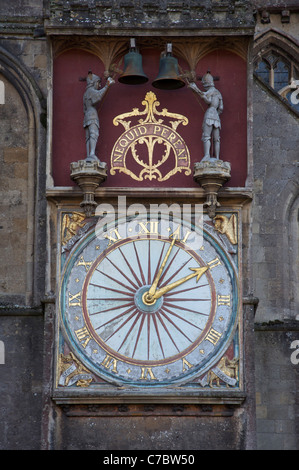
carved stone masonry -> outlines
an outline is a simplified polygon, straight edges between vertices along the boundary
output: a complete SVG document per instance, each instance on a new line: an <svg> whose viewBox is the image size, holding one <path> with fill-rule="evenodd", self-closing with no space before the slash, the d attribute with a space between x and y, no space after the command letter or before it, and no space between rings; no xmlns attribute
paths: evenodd
<svg viewBox="0 0 299 470"><path fill-rule="evenodd" d="M220 206L220 204L217 199L219 189L229 180L231 176L230 171L231 171L231 167L229 162L225 162L221 160L215 159L211 159L195 163L194 168L194 180L204 189L206 196L206 201L204 205L207 209L209 217L213 219L216 214L216 208Z"/></svg>
<svg viewBox="0 0 299 470"><path fill-rule="evenodd" d="M147 28L155 31L160 27L185 29L198 28L202 30L211 28L218 29L225 28L246 29L254 27L253 7L249 0L207 0L200 2L191 1L167 0L146 1L142 0L128 0L121 2L114 0L75 0L68 2L61 0L49 0L49 15L45 23L46 30L60 30L67 27L74 30L78 33L78 29L108 30L114 29L133 30L140 34Z"/></svg>
<svg viewBox="0 0 299 470"><path fill-rule="evenodd" d="M107 164L98 160L94 161L89 161L85 160L80 160L77 162L72 162L70 166L71 172L71 179L80 187L82 191L84 196L83 200L80 205L83 209L86 217L91 217L94 213L97 204L94 199L95 192L98 186L106 180L107 176Z"/></svg>

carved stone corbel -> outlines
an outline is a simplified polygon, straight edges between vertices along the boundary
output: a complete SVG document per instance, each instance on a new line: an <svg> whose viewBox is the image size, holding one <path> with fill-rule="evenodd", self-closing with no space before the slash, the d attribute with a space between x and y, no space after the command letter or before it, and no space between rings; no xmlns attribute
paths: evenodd
<svg viewBox="0 0 299 470"><path fill-rule="evenodd" d="M98 186L102 184L106 180L107 176L107 164L98 160L93 161L89 161L85 160L80 160L77 162L73 162L70 164L71 172L70 176L73 181L80 187L83 193L83 200L80 204L84 211L86 217L90 217L94 215L95 209L97 205L94 199L95 192Z"/></svg>
<svg viewBox="0 0 299 470"><path fill-rule="evenodd" d="M220 203L218 201L218 192L225 183L230 179L231 175L231 167L229 162L225 162L217 159L212 158L210 159L195 163L194 168L194 179L203 189L205 193L206 197L206 202L204 203L204 207L207 207L208 214L210 218L214 218L216 214L216 208L220 206Z"/></svg>

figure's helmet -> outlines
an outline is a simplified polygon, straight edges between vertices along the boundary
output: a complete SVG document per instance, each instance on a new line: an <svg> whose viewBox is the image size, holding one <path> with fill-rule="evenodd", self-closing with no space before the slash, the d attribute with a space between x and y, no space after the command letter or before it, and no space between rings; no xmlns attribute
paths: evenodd
<svg viewBox="0 0 299 470"><path fill-rule="evenodd" d="M214 84L213 77L209 71L202 77L202 80L203 86L214 86Z"/></svg>
<svg viewBox="0 0 299 470"><path fill-rule="evenodd" d="M93 86L98 82L102 83L101 82L101 78L94 74L90 71L89 70L88 75L86 80L87 82L87 87Z"/></svg>

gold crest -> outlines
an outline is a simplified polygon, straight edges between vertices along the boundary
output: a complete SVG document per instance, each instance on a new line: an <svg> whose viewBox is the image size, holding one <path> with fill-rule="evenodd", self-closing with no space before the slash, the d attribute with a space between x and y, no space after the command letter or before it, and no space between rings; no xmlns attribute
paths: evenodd
<svg viewBox="0 0 299 470"><path fill-rule="evenodd" d="M178 124L188 125L188 118L180 114L170 112L165 108L160 111L156 110L160 103L153 92L148 92L142 102L145 108L140 112L138 108L134 108L131 112L120 114L114 118L113 123L116 127L121 123L125 130L116 142L113 148L111 156L111 174L115 175L117 171L125 173L135 180L140 181L147 179L151 180L155 179L160 182L165 181L178 172L184 171L186 175L190 175L191 171L190 166L190 156L189 151L184 141L177 131ZM132 125L133 117L145 116L145 118L138 119L136 125ZM164 166L164 173L161 168L167 161L168 164ZM170 126L165 123L165 119L169 122ZM169 161L173 162L170 169ZM139 155L142 150L142 156Z"/></svg>

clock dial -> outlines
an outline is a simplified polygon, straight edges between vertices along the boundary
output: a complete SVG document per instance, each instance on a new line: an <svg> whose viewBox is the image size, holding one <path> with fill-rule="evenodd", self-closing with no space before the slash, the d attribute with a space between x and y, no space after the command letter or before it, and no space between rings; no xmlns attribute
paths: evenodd
<svg viewBox="0 0 299 470"><path fill-rule="evenodd" d="M95 340L110 354L129 363L140 364L161 364L176 360L198 345L204 336L215 313L215 288L210 272L205 272L197 282L198 273L191 270L204 266L203 262L196 254L186 250L180 242L176 241L172 247L170 241L148 238L140 238L120 241L109 249L95 261L90 269L83 287L83 309L85 321ZM149 297L148 293L170 247L171 250L159 279L159 290L163 289L163 295Z"/></svg>
<svg viewBox="0 0 299 470"><path fill-rule="evenodd" d="M65 335L71 349L88 369L109 382L139 386L166 386L193 380L206 372L221 358L232 339L238 312L238 289L234 265L210 233L203 231L203 242L189 247L187 236L179 231L180 226L173 223L166 236L158 221L151 225L155 230L142 230L128 237L128 223L119 221L117 227L99 234L94 229L78 242L70 253L64 267L60 292L60 312ZM145 227L145 221L139 225Z"/></svg>

